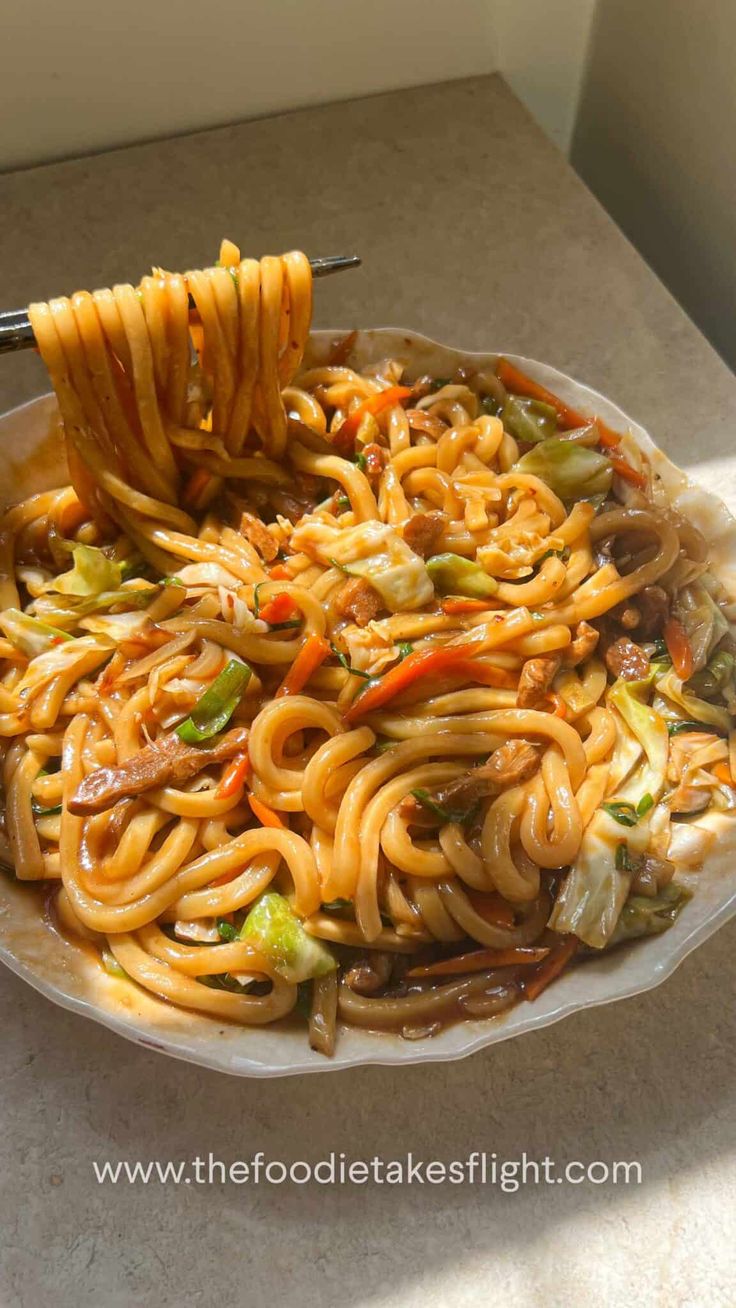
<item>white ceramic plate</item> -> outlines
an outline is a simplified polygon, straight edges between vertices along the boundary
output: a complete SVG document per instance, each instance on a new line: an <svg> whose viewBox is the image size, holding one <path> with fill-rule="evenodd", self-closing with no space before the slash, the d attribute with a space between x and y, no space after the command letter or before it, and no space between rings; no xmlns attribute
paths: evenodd
<svg viewBox="0 0 736 1308"><path fill-rule="evenodd" d="M495 1042L549 1025L578 1010L638 994L663 982L687 955L736 913L736 819L719 818L720 838L703 871L688 878L695 895L669 932L610 953L567 973L533 1004L522 1003L499 1019L459 1023L426 1042L406 1042L394 1035L350 1030L341 1031L332 1061L309 1050L304 1024L246 1029L175 1009L127 982L109 976L89 951L66 940L40 919L38 892L0 876L0 958L17 974L59 1005L96 1020L131 1040L177 1057L237 1075L263 1077L329 1070L365 1064L404 1064L458 1059ZM698 486L673 467L644 431L611 402L554 369L519 356L507 356L574 406L598 415L620 431L629 428L649 454L678 504L709 538L714 569L736 599L736 522L708 485L707 470ZM35 491L60 484L65 477L54 400L47 395L0 418L0 446L6 458L2 499L7 504ZM387 355L407 359L412 376L427 372L446 377L462 362L481 368L494 365L497 355L457 351L410 332L380 328L359 334L352 360L360 367ZM310 362L324 358L336 332L316 332L310 342ZM736 458L731 466L719 461L716 487L723 493L736 486Z"/></svg>

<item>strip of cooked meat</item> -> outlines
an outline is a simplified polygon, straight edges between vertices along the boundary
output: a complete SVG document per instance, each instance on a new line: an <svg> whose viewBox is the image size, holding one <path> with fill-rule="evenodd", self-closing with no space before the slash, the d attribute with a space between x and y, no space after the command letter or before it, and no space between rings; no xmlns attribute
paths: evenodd
<svg viewBox="0 0 736 1308"><path fill-rule="evenodd" d="M245 749L249 733L247 728L234 728L213 741L209 746L191 746L182 741L175 731L169 732L154 743L146 746L117 767L100 768L89 774L78 786L68 805L70 813L84 816L101 812L110 808L121 799L136 796L150 789L166 785L180 785L211 764L226 761Z"/></svg>
<svg viewBox="0 0 736 1308"><path fill-rule="evenodd" d="M512 739L493 751L486 763L473 768L457 779L427 792L429 800L440 809L460 811L469 810L481 799L493 796L510 787L528 780L538 768L540 760L540 747L524 739ZM413 824L430 827L441 825L441 818L413 796L407 796L401 803L399 812Z"/></svg>
<svg viewBox="0 0 736 1308"><path fill-rule="evenodd" d="M439 510L426 513L415 513L407 522L404 527L403 536L405 542L409 547L423 558L427 558L436 553L447 522L446 515Z"/></svg>
<svg viewBox="0 0 736 1308"><path fill-rule="evenodd" d="M577 666L592 654L598 645L600 636L598 630L590 624L583 620L577 624L575 636L568 647L564 651L562 657L562 664L566 667L573 667Z"/></svg>
<svg viewBox="0 0 736 1308"><path fill-rule="evenodd" d="M522 708L537 708L542 704L561 663L559 655L547 655L526 660L521 671L517 693L517 707Z"/></svg>
<svg viewBox="0 0 736 1308"><path fill-rule="evenodd" d="M241 534L245 536L258 552L265 562L272 562L278 555L278 544L269 530L256 516L247 511L242 511L240 525Z"/></svg>
<svg viewBox="0 0 736 1308"><path fill-rule="evenodd" d="M649 659L643 650L626 636L621 636L607 647L604 658L608 671L615 677L627 680L640 680L647 676L649 669Z"/></svg>
<svg viewBox="0 0 736 1308"><path fill-rule="evenodd" d="M640 592L611 611L609 615L620 623L626 630L636 631L637 640L650 640L661 635L670 612L670 601L667 592L657 584L646 587Z"/></svg>
<svg viewBox="0 0 736 1308"><path fill-rule="evenodd" d="M297 472L294 476L293 484L287 489L275 488L270 493L270 502L274 510L295 524L306 514L313 512L320 500L320 480L312 474Z"/></svg>
<svg viewBox="0 0 736 1308"><path fill-rule="evenodd" d="M382 606L381 597L365 578L354 577L346 582L337 596L336 605L338 612L353 619L357 625L364 627L375 618Z"/></svg>
<svg viewBox="0 0 736 1308"><path fill-rule="evenodd" d="M365 462L365 474L373 488L376 488L389 457L389 451L374 441L365 445L361 451Z"/></svg>

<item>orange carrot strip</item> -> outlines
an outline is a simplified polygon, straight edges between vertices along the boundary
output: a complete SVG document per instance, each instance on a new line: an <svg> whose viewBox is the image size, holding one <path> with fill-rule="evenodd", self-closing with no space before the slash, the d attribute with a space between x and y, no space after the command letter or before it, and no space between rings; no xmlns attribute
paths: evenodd
<svg viewBox="0 0 736 1308"><path fill-rule="evenodd" d="M442 960L426 966L418 966L408 971L406 976L414 978L471 973L497 967L511 966L518 964L536 964L545 959L549 953L549 949L544 947L529 947L520 946L504 949L485 949Z"/></svg>
<svg viewBox="0 0 736 1308"><path fill-rule="evenodd" d="M453 670L456 666L471 663L475 646L468 642L458 645L448 645L416 651L410 654L400 663L394 666L379 679L368 683L366 689L356 697L344 714L345 720L351 723L361 716L383 706L397 695L408 688L420 677Z"/></svg>
<svg viewBox="0 0 736 1308"><path fill-rule="evenodd" d="M196 468L192 473L183 492L183 499L185 503L196 507L200 501L200 497L207 491L213 478L211 474L203 468Z"/></svg>
<svg viewBox="0 0 736 1308"><path fill-rule="evenodd" d="M563 698L555 692L548 692L545 696L545 702L550 705L550 710L556 716L563 720L567 720L567 706Z"/></svg>
<svg viewBox="0 0 736 1308"><path fill-rule="evenodd" d="M579 942L578 938L573 935L566 938L555 953L551 954L541 965L535 975L524 982L524 988L525 998L530 1001L535 1000L543 991L565 968L578 948Z"/></svg>
<svg viewBox="0 0 736 1308"><path fill-rule="evenodd" d="M665 643L677 676L683 681L687 681L692 676L694 668L694 660L692 647L689 638L685 629L678 619L670 617L664 626L664 635Z"/></svg>
<svg viewBox="0 0 736 1308"><path fill-rule="evenodd" d="M278 580L289 581L294 580L290 571L283 563L279 563L270 568L268 575L271 580Z"/></svg>
<svg viewBox="0 0 736 1308"><path fill-rule="evenodd" d="M330 645L323 637L313 634L308 637L277 691L275 697L281 697L286 695L299 693L307 683L315 670L321 665L331 652Z"/></svg>
<svg viewBox="0 0 736 1308"><path fill-rule="evenodd" d="M270 624L276 624L291 619L297 610L296 606L287 594L278 594L259 608L259 618Z"/></svg>
<svg viewBox="0 0 736 1308"><path fill-rule="evenodd" d="M640 489L645 489L648 483L646 475L633 467L621 455L611 454L609 458L615 472L626 481Z"/></svg>
<svg viewBox="0 0 736 1308"><path fill-rule="evenodd" d="M330 438L337 447L344 451L348 449L354 442L363 418L367 415L377 415L387 408L391 407L412 396L413 388L404 386L392 386L367 398L352 411L343 422L338 430L331 434Z"/></svg>
<svg viewBox="0 0 736 1308"><path fill-rule="evenodd" d="M250 761L247 752L243 752L235 757L224 769L221 780L217 788L215 797L219 800L229 798L236 794L243 786L250 773Z"/></svg>
<svg viewBox="0 0 736 1308"><path fill-rule="evenodd" d="M254 815L263 827L274 828L284 828L285 824L277 813L264 803L256 798L251 792L248 797L248 802Z"/></svg>
<svg viewBox="0 0 736 1308"><path fill-rule="evenodd" d="M588 425L593 421L598 428L600 445L606 448L613 448L619 444L621 436L606 425L601 419L584 415L567 404L546 388L529 377L504 358L498 361L497 374L503 385L512 393L535 399L552 406L555 410L562 428L568 430Z"/></svg>
<svg viewBox="0 0 736 1308"><path fill-rule="evenodd" d="M736 787L730 768L727 762L720 762L714 766L712 770L717 779L732 788Z"/></svg>

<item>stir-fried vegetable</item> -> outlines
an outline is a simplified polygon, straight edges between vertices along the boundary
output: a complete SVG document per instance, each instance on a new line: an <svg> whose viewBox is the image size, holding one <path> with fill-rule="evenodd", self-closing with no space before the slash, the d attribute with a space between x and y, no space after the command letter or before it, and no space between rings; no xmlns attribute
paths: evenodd
<svg viewBox="0 0 736 1308"><path fill-rule="evenodd" d="M668 731L665 721L656 710L644 702L642 697L648 689L648 683L618 680L609 691L609 700L618 711L643 748L648 763L643 775L635 773L635 783L643 793L651 796L654 801L660 796L665 784L669 745Z"/></svg>
<svg viewBox="0 0 736 1308"><path fill-rule="evenodd" d="M706 700L711 700L724 693L733 683L736 660L732 654L724 650L715 652L705 668L691 676L688 682L688 692L692 692Z"/></svg>
<svg viewBox="0 0 736 1308"><path fill-rule="evenodd" d="M505 429L518 440L527 443L534 443L554 435L557 429L557 416L555 408L551 405L538 399L509 396L500 415Z"/></svg>
<svg viewBox="0 0 736 1308"><path fill-rule="evenodd" d="M364 691L357 696L344 715L346 720L351 723L361 716L382 707L423 676L439 674L457 669L461 664L471 661L477 647L474 643L465 642L460 644L441 646L415 651L381 677L367 683Z"/></svg>
<svg viewBox="0 0 736 1308"><path fill-rule="evenodd" d="M733 722L727 708L713 704L691 692L688 686L683 683L674 670L670 669L657 683L657 692L683 710L691 721L708 724L711 729L715 727L721 733L727 735Z"/></svg>
<svg viewBox="0 0 736 1308"><path fill-rule="evenodd" d="M549 438L536 445L519 459L513 467L518 471L539 477L563 500L570 501L607 493L611 485L613 470L610 459L590 448L557 438Z"/></svg>
<svg viewBox="0 0 736 1308"><path fill-rule="evenodd" d="M601 949L610 941L621 911L629 892L635 856L645 851L649 838L648 823L640 822L631 829L624 847L627 852L625 860L620 856L621 834L619 823L603 809L598 809L584 833L577 857L565 879L550 916L549 927L562 934L573 933L592 948Z"/></svg>
<svg viewBox="0 0 736 1308"><path fill-rule="evenodd" d="M247 915L240 932L240 938L246 941L262 954L281 977L294 984L329 973L336 968L336 961L327 946L307 933L285 898L278 893L269 891L260 896Z"/></svg>
<svg viewBox="0 0 736 1308"><path fill-rule="evenodd" d="M325 561L333 563L349 575L365 578L381 597L384 605L391 613L415 609L429 602L433 597L433 588L424 562L390 525L370 520L348 530L333 530L329 540L329 553Z"/></svg>
<svg viewBox="0 0 736 1308"><path fill-rule="evenodd" d="M602 804L602 808L618 823L627 827L633 827L653 806L655 801L651 793L647 792L636 805L627 801L613 801Z"/></svg>
<svg viewBox="0 0 736 1308"><path fill-rule="evenodd" d="M239 702L252 674L252 669L246 664L232 658L202 696L189 715L176 729L180 738L187 743L196 744L208 739L222 730L226 726Z"/></svg>
<svg viewBox="0 0 736 1308"><path fill-rule="evenodd" d="M692 659L692 670L696 672L704 668L711 654L730 628L727 619L713 599L702 579L700 581L684 587L678 593L673 610L673 616L680 624L689 643Z"/></svg>
<svg viewBox="0 0 736 1308"><path fill-rule="evenodd" d="M232 797L242 788L250 773L250 762L248 752L238 755L226 766L216 792L216 798L220 800Z"/></svg>
<svg viewBox="0 0 736 1308"><path fill-rule="evenodd" d="M676 919L681 910L691 897L691 892L684 886L678 883L671 882L659 891L656 896L633 895L624 904L614 932L609 943L613 945L645 936L660 934L668 929Z"/></svg>
<svg viewBox="0 0 736 1308"><path fill-rule="evenodd" d="M671 616L665 625L664 632L664 637L668 652L677 675L682 681L687 681L693 673L694 665L693 650L687 632L677 618Z"/></svg>
<svg viewBox="0 0 736 1308"><path fill-rule="evenodd" d="M284 823L278 814L272 809L264 803L256 798L253 794L248 794L248 802L253 814L263 827L272 828L284 828Z"/></svg>
<svg viewBox="0 0 736 1308"><path fill-rule="evenodd" d="M69 633L41 621L13 607L0 612L0 626L8 639L18 650L29 658L35 658L38 654L48 651L60 643L71 639Z"/></svg>
<svg viewBox="0 0 736 1308"><path fill-rule="evenodd" d="M332 437L333 443L343 452L349 450L353 445L363 420L368 415L374 416L412 396L413 392L411 387L397 385L388 388L366 399L354 409L343 422L338 430Z"/></svg>
<svg viewBox="0 0 736 1308"><path fill-rule="evenodd" d="M548 389L525 374L505 358L500 358L496 369L498 378L510 392L532 398L550 406L555 410L560 426L567 431L588 425L592 419L570 406ZM599 418L594 418L599 431L599 444L605 448L615 448L622 438Z"/></svg>
<svg viewBox="0 0 736 1308"><path fill-rule="evenodd" d="M313 673L325 660L331 652L331 645L322 637L313 633L306 640L281 684L276 692L276 698L292 694L298 694L308 682Z"/></svg>
<svg viewBox="0 0 736 1308"><path fill-rule="evenodd" d="M64 594L82 596L97 595L102 592L115 590L120 587L122 578L121 565L108 557L103 551L95 547L83 544L77 544L72 548L73 564L72 569L56 577L48 584L47 589Z"/></svg>
<svg viewBox="0 0 736 1308"><path fill-rule="evenodd" d="M443 595L452 594L476 599L489 597L495 594L499 584L478 564L455 553L444 553L428 558L426 568L436 591Z"/></svg>

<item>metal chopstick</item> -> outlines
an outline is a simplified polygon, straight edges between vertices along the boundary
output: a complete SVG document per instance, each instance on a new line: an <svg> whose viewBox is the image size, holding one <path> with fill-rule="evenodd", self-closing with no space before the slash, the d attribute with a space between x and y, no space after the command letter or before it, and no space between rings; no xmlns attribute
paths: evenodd
<svg viewBox="0 0 736 1308"><path fill-rule="evenodd" d="M26 309L0 311L0 355L32 348L35 344L35 339ZM361 261L360 257L355 255L337 255L310 259L313 277L317 278L326 276L360 265Z"/></svg>

